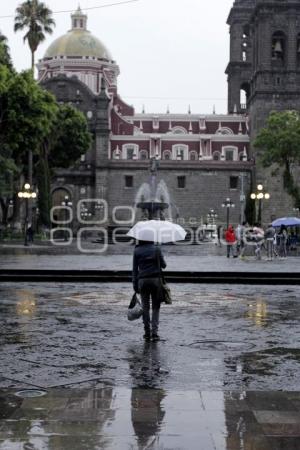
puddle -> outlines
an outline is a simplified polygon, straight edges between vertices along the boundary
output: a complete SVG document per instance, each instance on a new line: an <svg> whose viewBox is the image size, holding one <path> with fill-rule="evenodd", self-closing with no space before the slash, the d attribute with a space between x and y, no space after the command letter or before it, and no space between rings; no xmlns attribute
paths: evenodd
<svg viewBox="0 0 300 450"><path fill-rule="evenodd" d="M223 341L210 340L205 340L201 341L196 341L187 345L190 347L203 350L237 350L241 349L243 350L248 349L246 350L250 349L254 347L254 345L246 342Z"/></svg>
<svg viewBox="0 0 300 450"><path fill-rule="evenodd" d="M286 358L299 361L300 363L300 348L294 348L278 347L274 347L276 348L269 349L262 351L263 354L270 355L274 355L286 357Z"/></svg>
<svg viewBox="0 0 300 450"><path fill-rule="evenodd" d="M15 393L16 396L23 398L30 398L39 397L43 396L47 394L47 391L34 389L28 389L26 390L22 390Z"/></svg>

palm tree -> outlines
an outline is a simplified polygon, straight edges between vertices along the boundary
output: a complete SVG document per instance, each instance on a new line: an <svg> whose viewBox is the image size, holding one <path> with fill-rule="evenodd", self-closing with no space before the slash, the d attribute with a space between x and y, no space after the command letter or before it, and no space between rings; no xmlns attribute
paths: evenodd
<svg viewBox="0 0 300 450"><path fill-rule="evenodd" d="M51 34L53 31L53 26L55 26L55 22L52 17L52 12L43 2L39 2L39 0L25 0L16 10L16 14L15 18L14 31L18 31L26 29L28 30L24 37L24 43L27 39L30 48L32 57L31 64L32 73L34 73L35 60L34 57L39 44L45 40L45 33Z"/></svg>

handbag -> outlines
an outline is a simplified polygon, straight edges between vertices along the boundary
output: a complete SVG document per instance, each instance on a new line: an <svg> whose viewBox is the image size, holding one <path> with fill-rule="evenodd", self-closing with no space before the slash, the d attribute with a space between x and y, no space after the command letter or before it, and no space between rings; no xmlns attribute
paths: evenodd
<svg viewBox="0 0 300 450"><path fill-rule="evenodd" d="M139 319L142 315L143 313L143 309L140 301L138 297L137 293L134 293L130 302L129 307L128 305L127 316L128 320L131 321Z"/></svg>
<svg viewBox="0 0 300 450"><path fill-rule="evenodd" d="M160 263L160 259L158 249L157 251L157 262L159 270L160 275L161 287L161 298L162 296L161 302L163 302L166 304L172 304L172 300L171 291L165 280L161 267Z"/></svg>

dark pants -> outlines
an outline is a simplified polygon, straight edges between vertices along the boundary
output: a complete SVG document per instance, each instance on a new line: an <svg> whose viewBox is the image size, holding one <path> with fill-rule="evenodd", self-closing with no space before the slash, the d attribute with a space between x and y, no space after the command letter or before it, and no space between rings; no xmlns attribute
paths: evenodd
<svg viewBox="0 0 300 450"><path fill-rule="evenodd" d="M230 253L232 253L233 258L235 255L235 248L234 244L228 244L227 242L227 255L228 259L230 257Z"/></svg>
<svg viewBox="0 0 300 450"><path fill-rule="evenodd" d="M150 332L150 328L152 329L152 333L157 334L158 330L159 322L160 300L161 294L161 283L159 278L144 278L139 280L139 290L141 297L143 309L143 320L145 332ZM152 321L150 318L150 296L152 303Z"/></svg>

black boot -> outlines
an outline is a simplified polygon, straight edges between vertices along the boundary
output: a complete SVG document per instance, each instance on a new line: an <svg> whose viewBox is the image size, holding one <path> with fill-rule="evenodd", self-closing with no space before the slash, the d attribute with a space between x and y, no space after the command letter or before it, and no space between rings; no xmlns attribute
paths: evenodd
<svg viewBox="0 0 300 450"><path fill-rule="evenodd" d="M157 333L153 333L152 336L152 341L155 342L160 341L160 337Z"/></svg>
<svg viewBox="0 0 300 450"><path fill-rule="evenodd" d="M143 337L145 341L150 341L151 339L151 335L150 330L146 329L145 328L145 333Z"/></svg>

